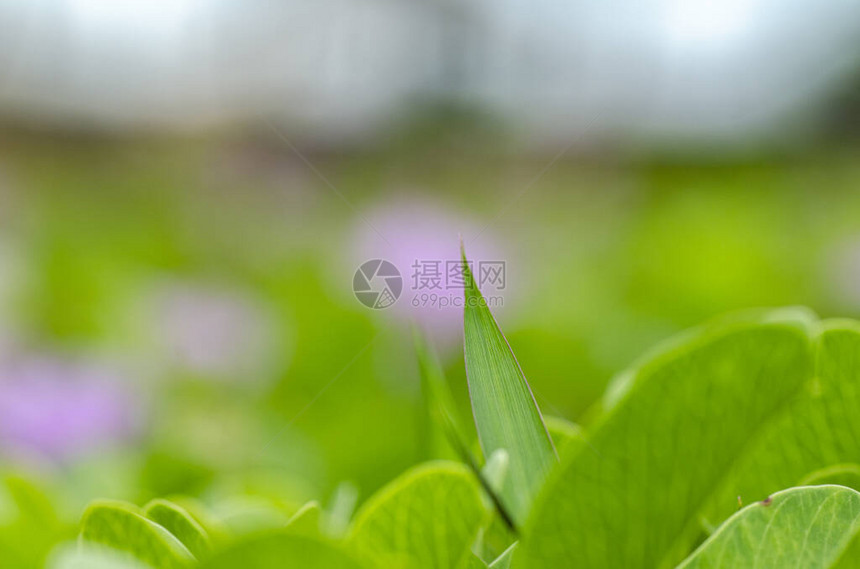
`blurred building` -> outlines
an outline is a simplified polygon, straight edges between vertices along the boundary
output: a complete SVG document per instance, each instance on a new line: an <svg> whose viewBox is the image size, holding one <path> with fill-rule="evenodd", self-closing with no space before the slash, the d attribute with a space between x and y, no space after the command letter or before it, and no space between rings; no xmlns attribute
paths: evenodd
<svg viewBox="0 0 860 569"><path fill-rule="evenodd" d="M556 0L331 0L233 3L222 0L103 0L3 0L0 4L0 112L9 120L79 127L185 130L271 119L322 142L338 142L392 126L414 105L446 99L483 109L507 125L540 139L617 139L665 141L735 142L813 123L860 66L860 5L846 0L723 0L650 0L643 2L564 2Z"/></svg>

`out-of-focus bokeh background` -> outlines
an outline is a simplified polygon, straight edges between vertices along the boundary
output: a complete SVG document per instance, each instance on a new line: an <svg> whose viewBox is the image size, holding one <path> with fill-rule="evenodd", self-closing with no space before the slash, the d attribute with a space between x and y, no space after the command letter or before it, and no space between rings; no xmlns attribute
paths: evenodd
<svg viewBox="0 0 860 569"><path fill-rule="evenodd" d="M456 260L460 235L474 261L505 261L505 285L494 308L544 412L583 422L611 378L657 342L718 313L749 306L807 305L823 316L860 317L860 4L843 0L650 0L642 2L339 0L226 3L221 0L5 0L0 3L0 464L8 482L0 493L0 543L12 567L38 564L93 497L143 501L160 494L194 496L235 527L265 524L313 497L334 508L349 508L410 465L431 457L410 330L423 327L436 346L463 415L468 412L458 307L439 307L460 296L427 280L427 263ZM403 291L393 307L368 309L353 294L355 268L369 259L388 259L402 274ZM57 526L34 533L13 499L21 484L36 490Z"/></svg>

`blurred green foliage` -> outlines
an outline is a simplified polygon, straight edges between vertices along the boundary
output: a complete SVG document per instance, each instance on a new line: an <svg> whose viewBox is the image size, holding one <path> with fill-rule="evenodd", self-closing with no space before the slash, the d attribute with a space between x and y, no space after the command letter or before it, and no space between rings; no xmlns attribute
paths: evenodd
<svg viewBox="0 0 860 569"><path fill-rule="evenodd" d="M366 230L356 212L417 188L434 200L479 219L508 238L508 279L515 289L498 316L544 413L584 422L611 377L657 341L720 312L748 306L807 305L823 316L860 317L860 281L850 282L852 244L860 266L860 162L853 150L743 161L678 162L593 155L561 160L529 186L550 158L470 149L457 137L448 149L414 143L342 155L308 152L308 158L352 205L347 205L276 138L235 137L177 140L45 136L18 132L0 138L0 247L10 271L1 278L2 331L29 349L105 355L135 364L133 380L142 392L143 431L125 448L56 467L3 457L6 472L39 472L41 491L57 495L56 534L62 537L90 499L97 497L144 502L156 496L186 494L210 503L231 495L266 498L258 514L291 516L309 499L332 496L344 480L358 487L360 501L418 461L430 458L422 441L420 387L411 338L390 314L367 310L351 297L349 246L356 232ZM224 381L159 362L144 298L166 278L236 291L263 307L273 326L275 354L259 375ZM462 415L469 413L462 351L442 352L442 362ZM0 540L17 534L24 519L1 525Z"/></svg>

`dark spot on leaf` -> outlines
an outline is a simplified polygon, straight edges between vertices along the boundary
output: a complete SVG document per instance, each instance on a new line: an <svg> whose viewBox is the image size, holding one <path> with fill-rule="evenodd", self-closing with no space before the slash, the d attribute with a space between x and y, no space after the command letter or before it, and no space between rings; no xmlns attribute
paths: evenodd
<svg viewBox="0 0 860 569"><path fill-rule="evenodd" d="M761 502L763 506L768 506L770 505L772 501L772 497L770 496L769 495L766 499Z"/></svg>

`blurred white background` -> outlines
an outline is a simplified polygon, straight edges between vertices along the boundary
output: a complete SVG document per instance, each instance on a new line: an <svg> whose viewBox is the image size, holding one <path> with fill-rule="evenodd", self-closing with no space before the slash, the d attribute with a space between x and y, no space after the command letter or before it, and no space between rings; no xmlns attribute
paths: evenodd
<svg viewBox="0 0 860 569"><path fill-rule="evenodd" d="M854 89L860 61L860 3L846 0L646 0L641 2L530 0L308 0L226 2L221 0L1 0L0 5L0 111L5 117L77 127L188 130L271 118L305 137L333 143L379 131L417 103L444 99L478 107L535 140L548 141L586 134L589 141L642 138L670 142L729 142L780 135L779 129L800 129L820 112L834 94Z"/></svg>

